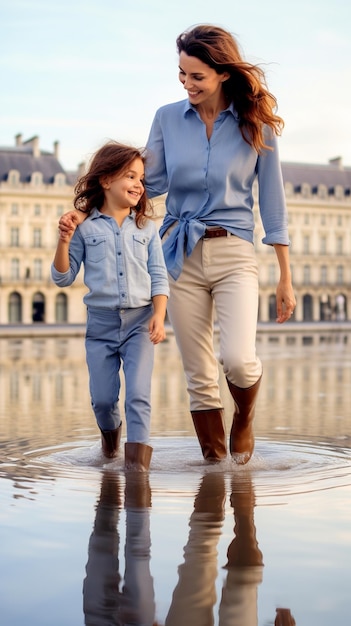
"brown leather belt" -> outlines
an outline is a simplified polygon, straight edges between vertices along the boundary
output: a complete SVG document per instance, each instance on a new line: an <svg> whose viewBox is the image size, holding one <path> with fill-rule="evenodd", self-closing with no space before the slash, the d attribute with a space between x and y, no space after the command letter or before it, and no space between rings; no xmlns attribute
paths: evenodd
<svg viewBox="0 0 351 626"><path fill-rule="evenodd" d="M228 235L228 231L221 227L217 227L213 228L207 228L203 236L203 239L215 238L219 237L223 237Z"/></svg>

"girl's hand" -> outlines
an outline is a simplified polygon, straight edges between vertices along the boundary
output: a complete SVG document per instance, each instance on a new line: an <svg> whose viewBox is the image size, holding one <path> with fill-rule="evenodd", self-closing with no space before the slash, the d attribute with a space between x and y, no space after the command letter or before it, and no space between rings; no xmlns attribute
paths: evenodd
<svg viewBox="0 0 351 626"><path fill-rule="evenodd" d="M162 341L166 338L166 334L163 320L155 313L151 318L149 324L149 334L150 340L153 344L157 344Z"/></svg>

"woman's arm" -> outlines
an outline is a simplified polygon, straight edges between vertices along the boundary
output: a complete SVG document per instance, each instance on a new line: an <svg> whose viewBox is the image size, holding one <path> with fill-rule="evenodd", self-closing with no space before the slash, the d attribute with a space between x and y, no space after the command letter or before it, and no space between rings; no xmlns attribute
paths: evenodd
<svg viewBox="0 0 351 626"><path fill-rule="evenodd" d="M278 323L282 323L286 321L291 317L296 305L296 301L292 285L289 255L289 245L274 244L274 246L280 269L280 278L277 287L276 294L277 316L276 320Z"/></svg>

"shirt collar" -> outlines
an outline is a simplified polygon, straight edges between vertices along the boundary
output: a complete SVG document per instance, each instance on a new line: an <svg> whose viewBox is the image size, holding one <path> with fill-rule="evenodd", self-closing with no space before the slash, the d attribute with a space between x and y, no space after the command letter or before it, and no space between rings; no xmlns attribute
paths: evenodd
<svg viewBox="0 0 351 626"><path fill-rule="evenodd" d="M91 220L92 219L96 219L101 217L105 218L107 217L111 217L106 215L101 212L95 207L92 211L90 215ZM127 217L135 221L135 211L131 210L129 215Z"/></svg>
<svg viewBox="0 0 351 626"><path fill-rule="evenodd" d="M197 114L197 108L192 105L188 99L187 98L184 102L184 110L183 114L185 118L186 117L189 111L193 111ZM237 121L238 119L238 114L234 107L233 102L231 102L226 109L223 110L222 113L226 112L230 112Z"/></svg>

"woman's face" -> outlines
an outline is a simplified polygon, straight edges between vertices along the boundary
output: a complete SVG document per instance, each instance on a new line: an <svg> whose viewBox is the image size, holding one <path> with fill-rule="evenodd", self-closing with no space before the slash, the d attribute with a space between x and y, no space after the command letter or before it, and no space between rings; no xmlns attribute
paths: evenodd
<svg viewBox="0 0 351 626"><path fill-rule="evenodd" d="M229 73L218 74L215 70L196 57L187 55L183 50L179 57L179 79L188 93L189 100L191 104L196 105L211 101L215 102L222 93L222 83L229 78Z"/></svg>

